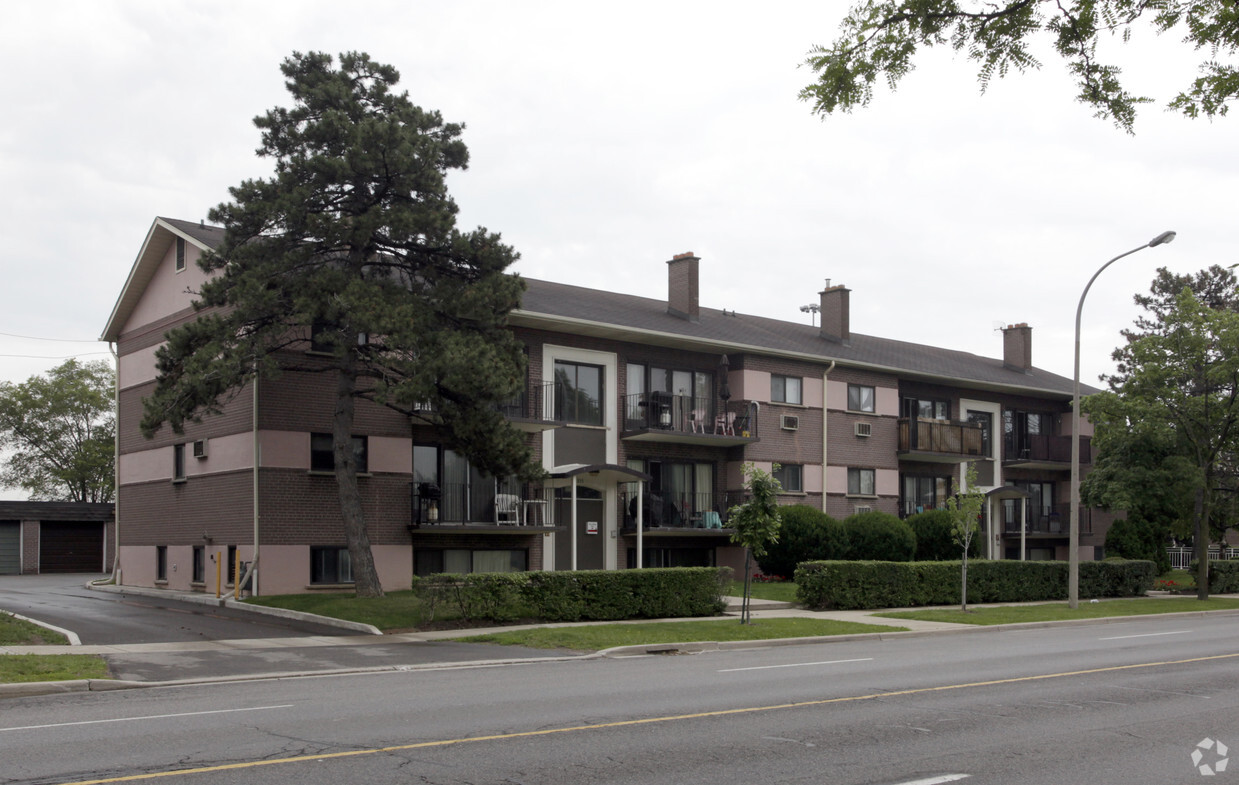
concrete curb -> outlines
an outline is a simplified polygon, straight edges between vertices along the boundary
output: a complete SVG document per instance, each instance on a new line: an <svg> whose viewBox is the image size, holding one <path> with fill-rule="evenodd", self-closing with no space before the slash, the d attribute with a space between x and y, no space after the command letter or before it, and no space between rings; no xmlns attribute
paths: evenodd
<svg viewBox="0 0 1239 785"><path fill-rule="evenodd" d="M69 630L58 627L45 622L8 611L0 610L0 613L3 613L13 618L25 621L48 630L62 635L67 639L70 646L80 646L81 642L79 636L75 633Z"/></svg>
<svg viewBox="0 0 1239 785"><path fill-rule="evenodd" d="M249 604L232 599L217 598L210 595L187 592L173 592L168 590L110 584L89 584L85 587L91 590L166 599L196 604L233 609L246 612L292 620L318 624L370 635L383 635L381 631L374 625L338 619L300 611Z"/></svg>

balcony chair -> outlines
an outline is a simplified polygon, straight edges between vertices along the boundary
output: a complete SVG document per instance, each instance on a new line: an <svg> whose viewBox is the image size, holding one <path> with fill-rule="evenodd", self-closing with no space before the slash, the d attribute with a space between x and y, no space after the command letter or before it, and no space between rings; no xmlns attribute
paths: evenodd
<svg viewBox="0 0 1239 785"><path fill-rule="evenodd" d="M716 418L715 427L715 434L735 436L735 431L734 427L737 416L735 412L720 413Z"/></svg>
<svg viewBox="0 0 1239 785"><path fill-rule="evenodd" d="M499 493L495 497L495 524L507 524L516 525L520 523L519 511L520 507L520 497L514 494Z"/></svg>
<svg viewBox="0 0 1239 785"><path fill-rule="evenodd" d="M694 433L705 433L706 413L704 409L698 408L690 411L690 425Z"/></svg>

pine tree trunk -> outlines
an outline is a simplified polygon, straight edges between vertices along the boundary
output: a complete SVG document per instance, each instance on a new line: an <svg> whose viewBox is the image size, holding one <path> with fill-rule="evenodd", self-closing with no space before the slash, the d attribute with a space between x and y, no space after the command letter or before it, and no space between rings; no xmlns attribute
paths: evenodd
<svg viewBox="0 0 1239 785"><path fill-rule="evenodd" d="M352 442L356 380L354 361L349 354L343 360L337 376L337 392L333 423L333 441L336 478L346 541L348 547L355 590L358 597L371 598L384 596L374 562L357 480L357 463Z"/></svg>

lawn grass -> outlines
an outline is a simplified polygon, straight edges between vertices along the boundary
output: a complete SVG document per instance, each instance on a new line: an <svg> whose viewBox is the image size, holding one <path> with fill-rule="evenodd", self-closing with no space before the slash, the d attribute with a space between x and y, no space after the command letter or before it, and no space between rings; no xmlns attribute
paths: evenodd
<svg viewBox="0 0 1239 785"><path fill-rule="evenodd" d="M68 641L63 635L27 621L15 617L4 611L0 611L0 645L6 646L29 645L67 645Z"/></svg>
<svg viewBox="0 0 1239 785"><path fill-rule="evenodd" d="M1189 597L1172 597L1168 598L1143 598L1108 600L1094 603L1082 602L1076 610L1071 610L1065 602L1033 605L974 607L965 613L956 608L946 609L942 608L874 614L888 618L946 622L977 625L989 625L1146 615L1182 612L1239 609L1239 599L1211 598L1203 602Z"/></svg>
<svg viewBox="0 0 1239 785"><path fill-rule="evenodd" d="M455 638L456 641L584 651L595 651L619 646L710 641L766 640L771 639L901 631L906 628L841 621L801 618L774 618L757 620L744 626L737 620L723 620L652 622L537 628Z"/></svg>
<svg viewBox="0 0 1239 785"><path fill-rule="evenodd" d="M0 683L13 683L108 678L107 664L100 656L79 654L51 655L16 654L0 656Z"/></svg>
<svg viewBox="0 0 1239 785"><path fill-rule="evenodd" d="M1153 588L1159 590L1168 590L1172 591L1187 590L1192 590L1196 589L1195 575L1187 570L1171 570L1156 579Z"/></svg>
<svg viewBox="0 0 1239 785"><path fill-rule="evenodd" d="M339 619L370 624L385 631L417 628L426 623L427 612L422 601L411 591L387 592L382 598L358 598L353 592L341 593L315 593L267 596L247 599L247 603L311 613ZM443 619L443 609L439 609L435 618Z"/></svg>
<svg viewBox="0 0 1239 785"><path fill-rule="evenodd" d="M750 594L751 598L793 603L797 601L796 595L797 585L791 581L780 581L778 582L751 582L750 587ZM743 597L743 581L732 581L729 591L730 596Z"/></svg>

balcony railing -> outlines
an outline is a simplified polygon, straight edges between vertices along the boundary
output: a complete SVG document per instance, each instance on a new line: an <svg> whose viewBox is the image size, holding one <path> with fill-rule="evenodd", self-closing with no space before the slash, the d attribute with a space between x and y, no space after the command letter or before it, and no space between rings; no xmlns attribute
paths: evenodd
<svg viewBox="0 0 1239 785"><path fill-rule="evenodd" d="M546 414L553 411L553 382L530 382L520 393L505 401L495 404L494 408L505 417L511 420L546 421L552 419ZM435 410L433 404L427 401L414 404L414 410L423 414L433 414Z"/></svg>
<svg viewBox="0 0 1239 785"><path fill-rule="evenodd" d="M757 439L757 420L752 415L750 402L746 400L734 400L726 401L660 392L630 394L623 399L624 432L659 431L672 434L744 438Z"/></svg>
<svg viewBox="0 0 1239 785"><path fill-rule="evenodd" d="M983 456L984 432L980 424L974 423L902 418L898 422L899 441L898 450L902 452L929 452L968 456Z"/></svg>
<svg viewBox="0 0 1239 785"><path fill-rule="evenodd" d="M411 519L413 528L440 526L548 525L547 503L541 491L513 480L484 480L470 483L411 483Z"/></svg>
<svg viewBox="0 0 1239 785"><path fill-rule="evenodd" d="M707 494L693 493L651 493L647 491L643 496L643 526L646 531L653 529L709 529L717 530L726 528L731 507L744 502L747 497L747 491L731 491ZM623 490L619 495L621 520L626 531L636 531L637 493Z"/></svg>
<svg viewBox="0 0 1239 785"><path fill-rule="evenodd" d="M1069 464L1071 460L1071 436L1015 434L1008 434L1004 441L1004 462L1032 462ZM1080 460L1082 464L1091 464L1091 438L1083 435L1080 440Z"/></svg>
<svg viewBox="0 0 1239 785"><path fill-rule="evenodd" d="M1026 535L1068 536L1070 527L1070 503L1062 503L1053 505L1036 507L1029 507ZM1003 514L1004 520L1004 534L1008 536L1019 536L1021 531L1021 514L1019 505L1004 506ZM1079 514L1080 534L1092 534L1090 508L1081 506Z"/></svg>

